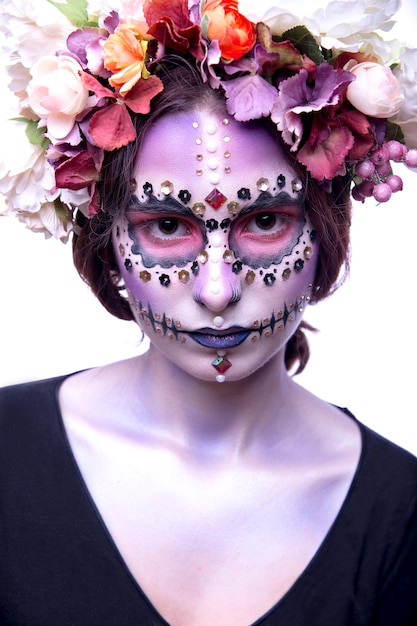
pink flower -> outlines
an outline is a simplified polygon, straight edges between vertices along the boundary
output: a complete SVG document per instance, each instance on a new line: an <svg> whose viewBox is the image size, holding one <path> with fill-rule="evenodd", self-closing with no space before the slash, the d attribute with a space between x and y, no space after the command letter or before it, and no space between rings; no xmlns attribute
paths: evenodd
<svg viewBox="0 0 417 626"><path fill-rule="evenodd" d="M74 58L64 55L59 56L43 56L31 68L32 79L29 85L29 103L34 112L42 119L47 120L48 134L54 140L62 140L70 133L75 123L76 116L87 107L88 99L88 91L81 80L81 66Z"/></svg>
<svg viewBox="0 0 417 626"><path fill-rule="evenodd" d="M231 80L221 82L227 97L227 107L230 114L234 115L235 119L239 121L247 121L269 115L273 105L278 95L278 90L259 75L252 76L244 76Z"/></svg>
<svg viewBox="0 0 417 626"><path fill-rule="evenodd" d="M389 118L396 114L399 110L404 99L398 80L393 74L390 68L374 62L364 62L354 65L355 61L348 63L346 67L357 79L350 84L347 90L347 98L356 109L369 116L379 118Z"/></svg>

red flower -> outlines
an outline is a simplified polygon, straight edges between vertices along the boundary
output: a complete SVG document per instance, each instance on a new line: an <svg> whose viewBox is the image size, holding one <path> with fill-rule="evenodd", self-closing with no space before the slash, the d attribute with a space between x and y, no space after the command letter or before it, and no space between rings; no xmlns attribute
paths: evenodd
<svg viewBox="0 0 417 626"><path fill-rule="evenodd" d="M97 146L108 151L120 148L135 140L136 132L126 107L136 113L147 114L150 110L150 100L163 90L163 82L157 77L141 78L128 93L125 97L105 87L91 75L83 73L83 81L85 86L99 98L106 98L116 101L101 108L92 115L88 130Z"/></svg>
<svg viewBox="0 0 417 626"><path fill-rule="evenodd" d="M189 20L188 0L145 0L143 8L145 18L149 27L148 34L167 47L182 53L189 51L197 60L202 61L204 57L204 54L201 42L201 31L200 27Z"/></svg>
<svg viewBox="0 0 417 626"><path fill-rule="evenodd" d="M238 0L209 0L202 5L202 15L201 26L205 37L210 41L216 40L220 48L222 58L227 61L231 61L239 59L252 49L256 42L255 27L253 23L239 13L238 8Z"/></svg>

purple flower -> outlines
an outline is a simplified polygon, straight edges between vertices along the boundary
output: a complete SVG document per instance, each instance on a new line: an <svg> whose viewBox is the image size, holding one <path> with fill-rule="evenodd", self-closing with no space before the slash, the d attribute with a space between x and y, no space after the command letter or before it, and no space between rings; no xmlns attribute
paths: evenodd
<svg viewBox="0 0 417 626"><path fill-rule="evenodd" d="M222 86L225 91L227 99L227 108L229 113L234 116L237 121L247 121L260 118L269 115L276 99L278 95L277 89L260 76L256 74L252 76L248 75L222 82Z"/></svg>

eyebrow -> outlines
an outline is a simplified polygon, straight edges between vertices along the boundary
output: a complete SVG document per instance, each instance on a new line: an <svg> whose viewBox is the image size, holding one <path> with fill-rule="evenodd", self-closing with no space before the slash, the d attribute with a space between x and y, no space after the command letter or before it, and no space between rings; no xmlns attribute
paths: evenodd
<svg viewBox="0 0 417 626"><path fill-rule="evenodd" d="M293 198L286 192L280 192L278 195L274 196L268 192L261 192L257 199L252 203L243 208L239 213L239 216L245 215L251 212L261 209L269 209L284 206L290 206L299 209L304 209L304 203L302 200Z"/></svg>
<svg viewBox="0 0 417 626"><path fill-rule="evenodd" d="M126 211L127 216L131 213L139 210L142 214L147 213L151 214L155 212L170 215L176 215L184 217L196 218L201 219L197 216L196 216L190 208L185 206L174 198L170 196L165 197L161 200L159 200L153 196L149 196L148 200L144 203L140 203L136 195L132 195Z"/></svg>

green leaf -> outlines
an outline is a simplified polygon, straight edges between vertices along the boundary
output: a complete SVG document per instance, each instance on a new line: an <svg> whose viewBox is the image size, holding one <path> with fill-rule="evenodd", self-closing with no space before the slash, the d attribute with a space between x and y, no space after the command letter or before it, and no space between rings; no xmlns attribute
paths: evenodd
<svg viewBox="0 0 417 626"><path fill-rule="evenodd" d="M11 118L12 120L22 122L26 124L26 134L29 140L32 145L37 145L41 146L43 150L47 149L50 143L49 139L44 136L45 128L38 128L38 122L28 119L24 117L14 117L16 118Z"/></svg>
<svg viewBox="0 0 417 626"><path fill-rule="evenodd" d="M282 39L286 39L292 43L300 53L305 55L317 64L323 63L324 59L320 47L311 33L305 26L297 26L285 31L282 35Z"/></svg>
<svg viewBox="0 0 417 626"><path fill-rule="evenodd" d="M393 122L389 121L387 121L387 129L386 134L385 136L387 141L390 140L395 140L400 142L401 143L405 144L405 138L402 129L398 125Z"/></svg>
<svg viewBox="0 0 417 626"><path fill-rule="evenodd" d="M87 26L97 26L97 22L91 22L88 17L87 8L88 5L87 0L67 0L64 2L56 2L53 0L46 0L54 6L72 22L76 27L81 28Z"/></svg>

